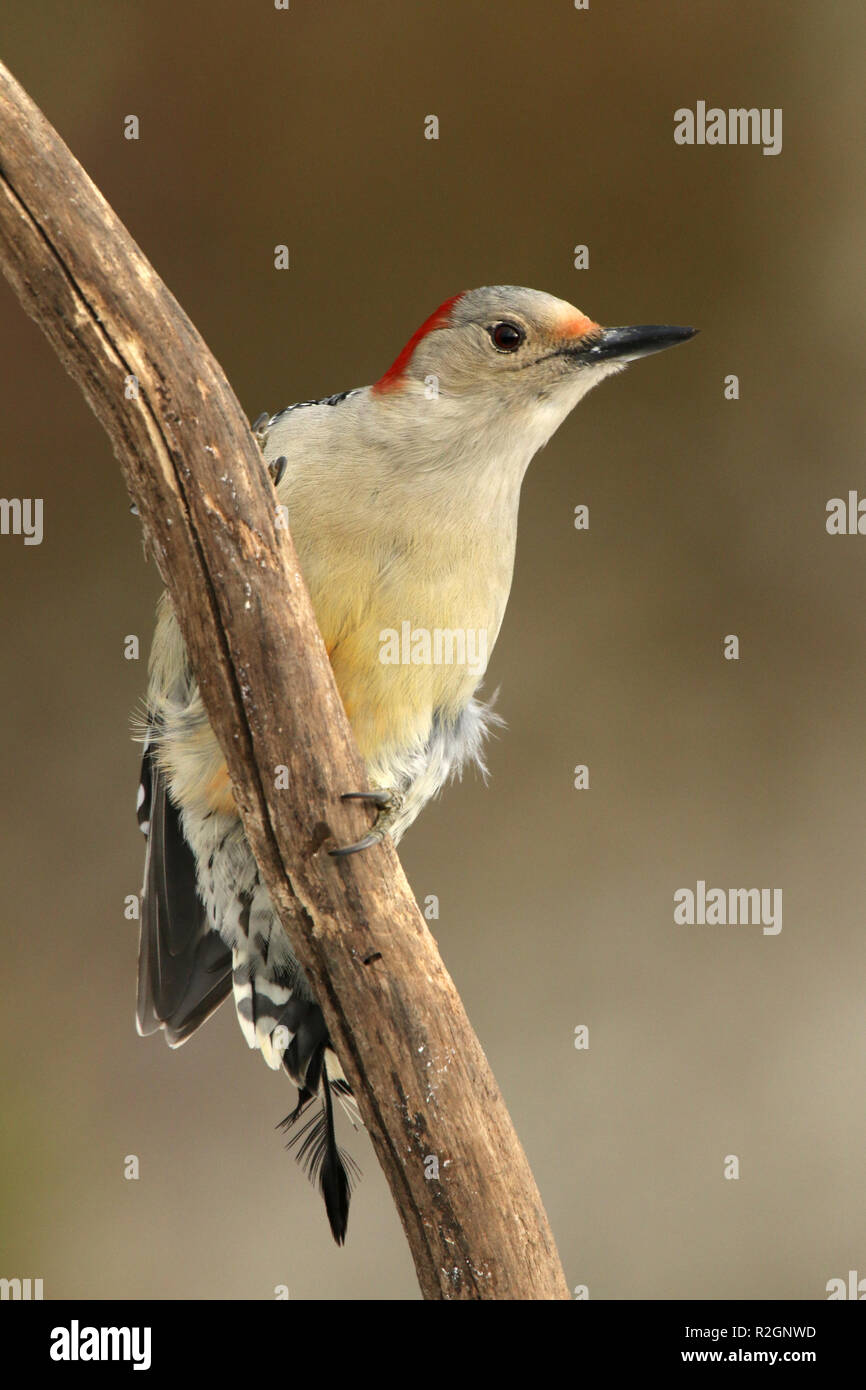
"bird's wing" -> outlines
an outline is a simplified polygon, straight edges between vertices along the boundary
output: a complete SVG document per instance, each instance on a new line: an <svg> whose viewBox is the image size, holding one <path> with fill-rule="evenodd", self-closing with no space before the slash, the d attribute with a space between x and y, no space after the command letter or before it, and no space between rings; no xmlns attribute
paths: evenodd
<svg viewBox="0 0 866 1390"><path fill-rule="evenodd" d="M197 893L195 858L182 832L178 810L169 796L164 773L159 768L152 742L145 743L138 803L138 823L148 838L142 901L138 977L137 1026L142 1036L163 1028L172 1047L181 1044L210 1016L231 990L231 954L217 931L209 928L204 907Z"/></svg>

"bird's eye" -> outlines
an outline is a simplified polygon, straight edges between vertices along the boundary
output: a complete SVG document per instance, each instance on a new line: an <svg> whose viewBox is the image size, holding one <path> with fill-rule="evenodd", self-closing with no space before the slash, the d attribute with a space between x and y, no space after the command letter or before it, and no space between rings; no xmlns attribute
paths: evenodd
<svg viewBox="0 0 866 1390"><path fill-rule="evenodd" d="M492 342L497 349L504 352L515 352L525 340L525 331L517 325L507 321L494 324L489 330Z"/></svg>

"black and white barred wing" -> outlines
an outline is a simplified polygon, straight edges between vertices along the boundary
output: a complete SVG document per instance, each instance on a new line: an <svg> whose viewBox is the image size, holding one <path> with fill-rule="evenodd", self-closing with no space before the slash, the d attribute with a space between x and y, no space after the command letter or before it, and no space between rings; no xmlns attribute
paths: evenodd
<svg viewBox="0 0 866 1390"><path fill-rule="evenodd" d="M138 824L148 837L142 902L138 976L137 1027L142 1036L163 1028L170 1044L177 1047L189 1037L225 999L232 987L232 956L218 932L209 928L204 907L197 892L195 859L182 831L178 810L168 794L164 774L159 770L152 747L145 743L138 803Z"/></svg>

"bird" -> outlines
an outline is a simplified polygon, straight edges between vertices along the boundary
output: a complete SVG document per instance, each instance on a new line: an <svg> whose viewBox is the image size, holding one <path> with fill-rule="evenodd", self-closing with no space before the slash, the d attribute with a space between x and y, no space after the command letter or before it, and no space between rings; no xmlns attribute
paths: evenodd
<svg viewBox="0 0 866 1390"><path fill-rule="evenodd" d="M453 295L422 323L376 383L292 405L253 424L288 524L342 701L364 763L368 786L339 792L370 801L376 820L358 843L331 848L336 856L368 851L387 835L396 844L430 798L473 763L486 775L484 741L501 719L479 690L501 626L512 582L521 484L531 460L590 389L636 360L692 338L694 328L652 325L604 328L570 303L544 292L518 286L489 286ZM276 913L243 830L222 752L213 733L167 591L160 599L138 736L144 746L137 820L147 839L141 909L136 1022L142 1036L161 1030L172 1048L187 1042L231 992L245 1041L297 1087L297 1106L282 1124L301 1164L322 1193L333 1238L341 1246L346 1237L350 1196L360 1170L335 1139L335 1100L359 1123L351 1091L331 1042L325 1019Z"/></svg>

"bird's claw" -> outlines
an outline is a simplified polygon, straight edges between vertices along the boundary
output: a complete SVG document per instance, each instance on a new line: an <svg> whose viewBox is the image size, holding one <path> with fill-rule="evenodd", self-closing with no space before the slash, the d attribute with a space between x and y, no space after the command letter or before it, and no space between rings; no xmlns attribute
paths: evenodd
<svg viewBox="0 0 866 1390"><path fill-rule="evenodd" d="M271 418L270 414L266 411L261 413L251 425L251 430L262 453L264 454L269 436L269 426ZM287 462L286 456L281 456L267 464L268 471L275 487L278 487L285 473Z"/></svg>
<svg viewBox="0 0 866 1390"><path fill-rule="evenodd" d="M344 857L364 850L382 842L393 826L398 817L403 805L403 795L394 789L378 789L366 792L350 792L342 794L341 800L362 800L378 807L378 813L372 829L356 843L329 850L330 855L334 857Z"/></svg>
<svg viewBox="0 0 866 1390"><path fill-rule="evenodd" d="M261 450L263 450L266 444L269 433L268 426L271 418L269 412L263 411L251 425L251 430Z"/></svg>

